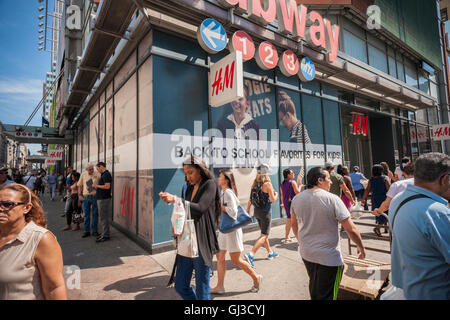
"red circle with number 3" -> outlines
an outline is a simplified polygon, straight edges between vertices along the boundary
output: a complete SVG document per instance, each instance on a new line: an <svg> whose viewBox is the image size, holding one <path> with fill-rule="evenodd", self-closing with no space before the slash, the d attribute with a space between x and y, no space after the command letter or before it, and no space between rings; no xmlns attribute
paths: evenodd
<svg viewBox="0 0 450 320"><path fill-rule="evenodd" d="M258 49L258 53L256 56L256 61L259 67L265 70L273 69L273 68L277 66L279 58L278 55L276 48L270 43L266 41L264 41L259 45Z"/></svg>
<svg viewBox="0 0 450 320"><path fill-rule="evenodd" d="M232 50L242 52L242 56L244 61L247 61L253 58L255 53L255 46L253 41L250 36L246 33L242 31L237 31L233 34L232 39L233 40L229 43L232 45Z"/></svg>
<svg viewBox="0 0 450 320"><path fill-rule="evenodd" d="M296 55L290 50L285 50L282 55L282 59L280 59L279 67L283 74L288 77L297 74L299 70L299 61Z"/></svg>

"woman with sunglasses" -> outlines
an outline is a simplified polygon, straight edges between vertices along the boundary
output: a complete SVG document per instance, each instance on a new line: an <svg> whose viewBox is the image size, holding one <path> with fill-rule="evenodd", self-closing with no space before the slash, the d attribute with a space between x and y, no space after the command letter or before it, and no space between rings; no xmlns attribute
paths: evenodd
<svg viewBox="0 0 450 320"><path fill-rule="evenodd" d="M54 235L46 229L47 225L43 210L38 199L26 186L18 184L13 184L0 187L0 300L66 300L66 290L63 275L63 261L61 249Z"/></svg>

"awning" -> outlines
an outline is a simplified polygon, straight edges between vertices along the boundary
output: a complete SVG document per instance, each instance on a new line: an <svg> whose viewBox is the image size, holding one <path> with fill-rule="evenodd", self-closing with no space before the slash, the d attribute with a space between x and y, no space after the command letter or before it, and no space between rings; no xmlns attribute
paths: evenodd
<svg viewBox="0 0 450 320"><path fill-rule="evenodd" d="M316 65L316 69L321 73L317 77L323 81L338 85L345 84L344 88L370 96L387 102L393 104L407 108L414 111L420 109L432 107L437 104L437 100L418 89L401 82L380 71L370 67L364 68L350 61L346 61L342 58L333 64L334 69L327 65Z"/></svg>
<svg viewBox="0 0 450 320"><path fill-rule="evenodd" d="M104 0L97 18L94 31L91 33L90 38L75 76L66 101L65 106L71 106L65 109L64 116L69 119L69 124L80 109L73 106L81 107L90 93L99 75L103 70L118 44L123 37L130 23L137 8L133 0L124 0L118 1L108 0Z"/></svg>

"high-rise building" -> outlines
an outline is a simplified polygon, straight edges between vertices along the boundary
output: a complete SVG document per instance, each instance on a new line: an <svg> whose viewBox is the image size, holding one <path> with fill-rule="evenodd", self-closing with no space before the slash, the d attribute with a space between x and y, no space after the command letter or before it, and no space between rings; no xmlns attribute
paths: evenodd
<svg viewBox="0 0 450 320"><path fill-rule="evenodd" d="M50 30L46 32L52 36L48 38L52 40L50 42L51 62L50 66L52 71L46 73L46 76L44 90L44 94L45 98L43 104L43 108L42 115L48 122L53 123L55 119L51 119L52 114L54 114L54 110L51 110L53 97L54 92L53 83L56 79L57 75L57 59L59 42L60 32L60 22L62 18L64 7L64 1L59 0L55 0L53 6L53 12L49 13L51 8L47 8L48 13L48 17L51 21L51 27L46 27Z"/></svg>

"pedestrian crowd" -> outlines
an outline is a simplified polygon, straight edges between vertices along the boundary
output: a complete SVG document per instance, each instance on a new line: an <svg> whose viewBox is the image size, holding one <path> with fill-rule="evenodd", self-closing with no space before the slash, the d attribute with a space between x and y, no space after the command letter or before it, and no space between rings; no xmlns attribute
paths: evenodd
<svg viewBox="0 0 450 320"><path fill-rule="evenodd" d="M352 220L351 211L360 204L367 210L370 201L371 213L375 216L376 226L372 231L381 238L381 229L390 227L393 233L392 250L392 289L396 290L393 296L389 289L384 295L384 299L450 299L450 212L447 205L450 198L450 156L438 153L430 153L420 156L414 164L407 158L403 158L400 165L393 174L386 162L372 165L371 176L368 180L356 165L350 174L348 167L339 165L336 171L333 163L326 163L324 167L314 167L309 170L306 177L307 185L298 185L292 169L283 170L284 179L280 186L280 199L287 218L283 243L292 242L289 232L293 231L299 245L299 252L309 277L309 290L311 299L326 300L336 299L344 270L344 263L340 245L339 226L356 245L359 259L365 259L366 252L361 235ZM193 258L178 255L176 260L175 289L183 299L196 300L208 300L211 294L225 294L226 255L228 251L232 263L250 276L253 283L250 292L259 292L262 284L263 275L256 272L255 254L263 246L267 252L267 259L273 259L279 256L272 248L269 241L272 213L272 205L279 197L270 179L270 167L262 163L257 169L257 174L249 193L247 212L254 208L254 216L261 231L250 252L244 254L243 239L241 227L226 234L216 230L224 214L237 221L240 204L232 170L221 170L217 182L203 161L195 156L183 163L187 183L181 198L190 210L195 223L198 246L198 256ZM216 255L218 279L215 288L209 286L213 255ZM161 199L169 204L178 201L178 196L165 192L160 192ZM408 202L419 197L422 205L416 207L412 204L400 208L406 201L399 203L405 197ZM394 215L401 215L394 229L393 223ZM194 273L196 284L195 290L190 284ZM406 207L413 212L411 222ZM414 232L408 233L408 228L414 228ZM389 214L389 219L382 213Z"/></svg>
<svg viewBox="0 0 450 320"><path fill-rule="evenodd" d="M192 221L196 253L188 256L177 254L175 266L175 290L185 300L210 300L210 294L225 294L226 257L228 252L232 263L246 273L252 281L251 292L260 292L263 282L263 275L257 272L256 254L261 248L265 248L269 260L279 257L269 242L272 219L272 206L279 198L286 217L284 244L297 240L300 254L309 278L310 299L336 299L344 270L344 263L340 245L339 226L356 245L359 259L365 259L366 252L361 235L352 220L351 212L359 203L367 209L369 204L376 221L375 234L381 238L381 229L391 228L393 234L391 258L392 288L383 295L384 299L450 299L450 213L448 205L450 198L450 157L440 153L426 153L413 163L405 157L393 174L386 163L373 165L370 179L366 178L355 165L351 174L348 167L326 163L324 167L310 168L306 175L306 185L301 184L291 168L285 169L279 195L270 178L270 167L265 164L258 165L255 179L248 193L250 199L245 207L240 204L233 170L222 170L216 179L202 159L192 156L182 164L186 179L180 197L166 192L159 193L160 198L169 204L181 201L189 215L185 221L185 230L188 222ZM23 177L8 177L5 168L0 170L0 299L67 299L62 273L63 266L61 249L56 239L48 229L43 208L40 204L38 186L48 185L51 199L55 199L56 190L66 198L64 214L67 224L64 230L80 230L83 222L83 237L96 236L96 243L110 240L110 222L112 214L111 183L113 178L102 161L95 166L89 164L82 174L69 167L65 177L52 171L50 175L30 173ZM237 222L242 215L249 215L253 206L253 215L261 231L250 252L244 253L242 226L225 231L221 224L226 217ZM214 256L217 260L217 284L211 288L210 282ZM195 275L195 290L190 284ZM100 234L98 223L99 217L102 229Z"/></svg>

